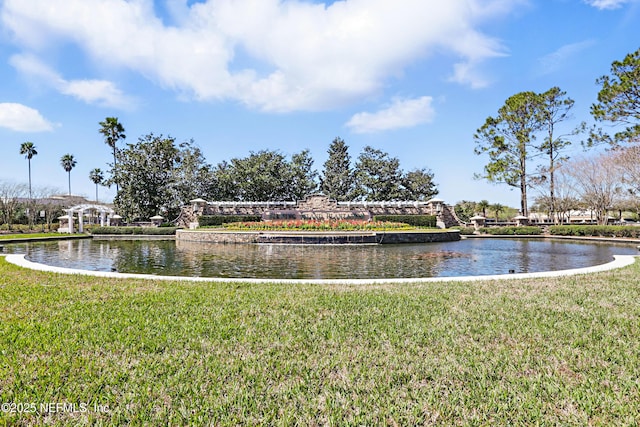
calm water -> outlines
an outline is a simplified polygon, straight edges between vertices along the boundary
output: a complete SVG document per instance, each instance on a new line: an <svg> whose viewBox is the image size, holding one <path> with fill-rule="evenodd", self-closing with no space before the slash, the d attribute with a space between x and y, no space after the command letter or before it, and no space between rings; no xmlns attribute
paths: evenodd
<svg viewBox="0 0 640 427"><path fill-rule="evenodd" d="M166 241L128 241L82 240L6 245L4 253L26 253L28 260L51 265L89 270L166 275L249 278L395 278L506 274L512 270L517 273L568 269L602 264L612 260L614 254L639 254L634 245L586 243L548 240L504 239L467 239L455 242L403 245L341 246L229 245Z"/></svg>

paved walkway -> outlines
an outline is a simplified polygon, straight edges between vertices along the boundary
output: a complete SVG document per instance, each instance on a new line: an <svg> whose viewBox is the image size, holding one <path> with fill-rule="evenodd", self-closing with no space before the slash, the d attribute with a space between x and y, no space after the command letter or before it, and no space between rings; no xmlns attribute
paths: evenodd
<svg viewBox="0 0 640 427"><path fill-rule="evenodd" d="M637 256L629 255L615 255L613 261L605 264L589 267L557 271L477 276L418 278L368 279L266 279L244 278L215 278L153 275L92 271L66 268L47 265L33 262L26 259L24 254L9 254L4 256L8 262L29 269L57 273L81 275L111 278L183 281L206 282L212 282L269 283L306 284L382 284L399 283L403 284L433 282L450 282L524 279L529 278L542 278L559 277L600 272L629 266L635 262Z"/></svg>

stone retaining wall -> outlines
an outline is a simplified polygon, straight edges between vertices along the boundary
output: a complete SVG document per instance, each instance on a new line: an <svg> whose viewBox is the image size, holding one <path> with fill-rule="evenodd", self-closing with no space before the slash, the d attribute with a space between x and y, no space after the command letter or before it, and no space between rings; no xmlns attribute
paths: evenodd
<svg viewBox="0 0 640 427"><path fill-rule="evenodd" d="M283 244L395 244L418 243L443 242L460 240L460 234L456 231L430 232L421 231L409 232L404 231L392 232L328 232L324 233L306 232L255 232L203 230L198 231L190 230L177 230L175 240L205 243L246 244L266 243Z"/></svg>
<svg viewBox="0 0 640 427"><path fill-rule="evenodd" d="M440 199L433 199L427 202L417 201L377 202L338 202L323 195L311 195L301 201L295 202L209 202L202 200L194 200L192 205L183 207L177 225L187 228L197 224L199 215L259 215L266 219L276 219L282 214L297 218L312 219L347 218L351 216L366 219L370 219L377 215L435 215L441 228L455 227L460 225L451 206L447 205Z"/></svg>

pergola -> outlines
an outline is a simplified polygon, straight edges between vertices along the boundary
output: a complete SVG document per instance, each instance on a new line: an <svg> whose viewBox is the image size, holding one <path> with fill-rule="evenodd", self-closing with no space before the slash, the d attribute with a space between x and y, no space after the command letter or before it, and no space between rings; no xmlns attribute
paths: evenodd
<svg viewBox="0 0 640 427"><path fill-rule="evenodd" d="M112 218L116 219L115 211L108 206L96 204L80 204L64 210L68 213L58 218L61 220L61 227L57 230L60 232L74 233L74 214L78 213L78 232L82 233L83 231L84 219L83 219L85 211L94 211L100 214L100 226L109 226ZM62 222L67 221L67 227L63 227Z"/></svg>

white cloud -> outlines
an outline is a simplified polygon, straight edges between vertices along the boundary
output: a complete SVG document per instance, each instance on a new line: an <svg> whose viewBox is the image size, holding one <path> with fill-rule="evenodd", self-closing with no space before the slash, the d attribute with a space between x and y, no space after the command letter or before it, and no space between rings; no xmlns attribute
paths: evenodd
<svg viewBox="0 0 640 427"><path fill-rule="evenodd" d="M186 7L184 0L173 0L168 4L175 25L167 26L155 14L152 0L3 0L2 20L18 44L32 54L44 54L60 44L70 42L78 46L99 64L110 67L121 67L141 74L164 87L199 100L233 99L255 108L269 111L322 110L352 102L382 91L390 79L399 78L406 67L435 53L444 53L458 64L452 72L452 81L476 87L486 86L486 80L477 73L477 66L487 59L502 55L503 50L499 42L475 29L478 23L513 10L525 0L466 0L446 1L405 0L401 3L388 0L345 0L328 4L297 0L209 0Z"/></svg>
<svg viewBox="0 0 640 427"><path fill-rule="evenodd" d="M54 125L45 119L37 110L18 103L0 103L0 127L8 128L14 131L23 132L38 132L53 131Z"/></svg>
<svg viewBox="0 0 640 427"><path fill-rule="evenodd" d="M388 107L374 113L364 112L356 114L350 119L346 126L356 133L371 133L402 128L407 128L432 121L435 114L432 104L433 98L428 96L424 96L416 99L403 100L397 99Z"/></svg>
<svg viewBox="0 0 640 427"><path fill-rule="evenodd" d="M112 82L100 80L75 80L66 82L58 88L63 94L72 96L83 101L88 104L95 104L106 107L110 107L122 109L127 109L132 107L134 103L130 98L125 96Z"/></svg>
<svg viewBox="0 0 640 427"><path fill-rule="evenodd" d="M542 75L550 74L561 68L566 62L594 44L594 40L587 40L581 42L565 45L553 52L543 57L538 60L538 67L537 74Z"/></svg>
<svg viewBox="0 0 640 427"><path fill-rule="evenodd" d="M605 9L614 9L622 7L624 4L629 3L630 0L585 0L585 3L602 10Z"/></svg>
<svg viewBox="0 0 640 427"><path fill-rule="evenodd" d="M131 108L136 103L132 98L127 96L111 82L102 80L67 80L63 78L57 73L33 55L15 55L10 58L10 63L25 76L37 80L40 84L44 83L65 95L71 96L88 104L94 104L102 106L123 109Z"/></svg>

